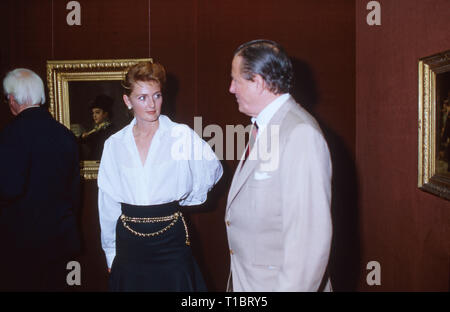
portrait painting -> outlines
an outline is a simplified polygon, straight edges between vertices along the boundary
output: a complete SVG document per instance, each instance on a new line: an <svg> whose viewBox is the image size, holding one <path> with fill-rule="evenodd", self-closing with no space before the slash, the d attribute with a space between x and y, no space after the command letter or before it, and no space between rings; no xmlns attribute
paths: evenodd
<svg viewBox="0 0 450 312"><path fill-rule="evenodd" d="M437 173L445 176L450 177L450 168L449 164L450 160L450 102L449 104L450 97L450 72L436 74L436 91L437 89L436 100L437 107L436 114L436 124L437 128L436 137L437 142L436 147L437 148L436 159L437 163L436 170Z"/></svg>
<svg viewBox="0 0 450 312"><path fill-rule="evenodd" d="M423 190L434 194L446 199L450 199L450 91L450 50L419 59L419 151L418 186Z"/></svg>
<svg viewBox="0 0 450 312"><path fill-rule="evenodd" d="M123 102L123 91L122 82L129 67L141 61L153 61L150 59L119 59L121 60L47 61L47 76L49 92L49 110L55 118L73 132L78 142L80 159L81 176L86 179L96 179L104 143L110 136L121 129L131 121L132 115Z"/></svg>
<svg viewBox="0 0 450 312"><path fill-rule="evenodd" d="M104 142L109 136L122 128L129 123L132 117L130 112L123 103L122 96L123 93L120 81L73 81L69 83L69 100L71 112L70 123L70 130L74 133L78 140L80 147L80 158L82 161L87 160L100 160L102 149Z"/></svg>

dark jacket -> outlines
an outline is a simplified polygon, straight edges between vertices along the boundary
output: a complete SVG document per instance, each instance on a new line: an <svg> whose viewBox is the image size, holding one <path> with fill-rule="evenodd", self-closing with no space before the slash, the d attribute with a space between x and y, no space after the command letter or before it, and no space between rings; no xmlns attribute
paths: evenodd
<svg viewBox="0 0 450 312"><path fill-rule="evenodd" d="M80 190L79 156L75 137L68 129L52 118L48 111L43 108L30 108L23 111L9 124L0 133L0 267L6 264L12 268L17 264L26 261L32 267L33 263L51 261L66 258L80 251L80 243L77 216L79 210Z"/></svg>

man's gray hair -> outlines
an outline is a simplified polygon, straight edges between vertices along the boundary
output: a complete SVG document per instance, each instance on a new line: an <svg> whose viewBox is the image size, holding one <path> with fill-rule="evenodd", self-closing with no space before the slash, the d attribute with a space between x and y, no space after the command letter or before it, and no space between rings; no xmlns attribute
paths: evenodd
<svg viewBox="0 0 450 312"><path fill-rule="evenodd" d="M5 94L8 95L12 94L19 105L28 104L28 105L45 104L45 94L44 85L42 80L37 74L32 71L28 69L22 68L18 68L9 72L6 76L3 81L3 86Z"/></svg>

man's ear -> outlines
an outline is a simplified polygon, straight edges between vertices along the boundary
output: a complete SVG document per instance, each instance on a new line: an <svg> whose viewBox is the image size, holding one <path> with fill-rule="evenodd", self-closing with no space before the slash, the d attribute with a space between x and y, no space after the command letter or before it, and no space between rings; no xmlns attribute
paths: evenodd
<svg viewBox="0 0 450 312"><path fill-rule="evenodd" d="M15 116L19 113L20 113L20 106L17 102L14 96L15 95L9 94L8 97L8 102L10 109L11 113Z"/></svg>
<svg viewBox="0 0 450 312"><path fill-rule="evenodd" d="M256 87L259 93L263 93L266 87L266 85L265 81L260 74L256 74L253 78L254 83L255 81Z"/></svg>

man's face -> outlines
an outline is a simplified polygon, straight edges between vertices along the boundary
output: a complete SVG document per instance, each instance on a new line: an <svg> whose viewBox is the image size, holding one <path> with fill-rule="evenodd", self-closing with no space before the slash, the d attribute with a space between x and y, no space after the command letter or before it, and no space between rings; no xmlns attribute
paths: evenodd
<svg viewBox="0 0 450 312"><path fill-rule="evenodd" d="M92 114L94 122L98 125L107 120L108 116L108 112L107 112L100 108L93 108L92 110Z"/></svg>
<svg viewBox="0 0 450 312"><path fill-rule="evenodd" d="M232 63L231 79L232 79L230 87L228 91L236 96L236 100L238 104L239 111L247 115L252 117L256 117L259 113L258 104L258 92L257 87L255 81L246 80L241 74L242 62L242 56L234 56Z"/></svg>

